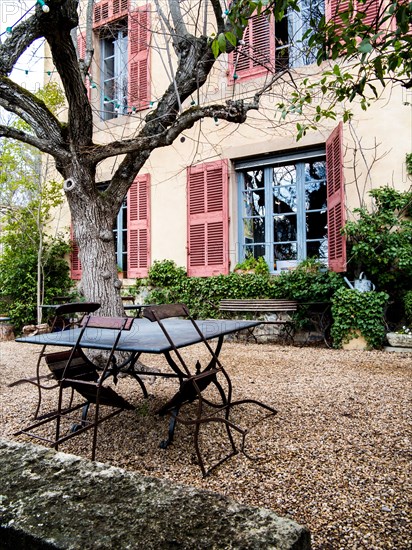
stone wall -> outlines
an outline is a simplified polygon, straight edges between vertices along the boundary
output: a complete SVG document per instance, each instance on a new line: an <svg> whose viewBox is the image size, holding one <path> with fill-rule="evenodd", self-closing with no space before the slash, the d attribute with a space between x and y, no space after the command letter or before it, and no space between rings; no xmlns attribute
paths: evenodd
<svg viewBox="0 0 412 550"><path fill-rule="evenodd" d="M0 439L0 548L7 550L80 549L153 550L174 549L187 550L216 549L272 550L310 550L310 535L307 529L288 519L278 517L272 511L239 504L221 495L175 484L170 481L146 477L117 468L30 444L24 444Z"/></svg>

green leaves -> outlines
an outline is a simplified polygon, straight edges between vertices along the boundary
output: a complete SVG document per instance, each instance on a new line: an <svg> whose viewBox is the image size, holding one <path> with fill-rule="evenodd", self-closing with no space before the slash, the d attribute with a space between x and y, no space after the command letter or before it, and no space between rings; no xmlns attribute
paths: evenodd
<svg viewBox="0 0 412 550"><path fill-rule="evenodd" d="M366 272L376 285L378 289L387 291L393 299L404 291L410 289L412 277L412 221L409 216L412 208L412 192L401 192L389 187L381 187L371 191L370 195L374 201L371 209L361 208L354 210L358 220L349 222L345 225L344 232L348 240L348 269Z"/></svg>
<svg viewBox="0 0 412 550"><path fill-rule="evenodd" d="M332 310L333 324L331 330L331 336L333 340L333 347L340 348L343 342L349 341L355 334L358 329L367 342L370 349L381 348L384 340L385 334L384 311L389 299L389 295L384 292L362 292L355 290L345 288L341 288L336 291L332 298Z"/></svg>
<svg viewBox="0 0 412 550"><path fill-rule="evenodd" d="M373 51L373 47L370 41L370 38L366 37L360 43L358 47L359 52L364 53L369 53Z"/></svg>

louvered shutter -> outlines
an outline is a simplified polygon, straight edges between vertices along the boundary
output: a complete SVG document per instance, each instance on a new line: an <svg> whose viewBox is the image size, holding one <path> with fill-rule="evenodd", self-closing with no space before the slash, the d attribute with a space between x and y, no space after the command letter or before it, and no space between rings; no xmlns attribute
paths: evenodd
<svg viewBox="0 0 412 550"><path fill-rule="evenodd" d="M367 0L363 3L353 0L354 16L356 12L367 14L363 20L364 25L375 25L378 14L383 12L385 4L378 0ZM348 10L350 4L350 0L326 0L325 12L327 20L332 20L341 27L345 26L338 14ZM387 4L389 4L388 0Z"/></svg>
<svg viewBox="0 0 412 550"><path fill-rule="evenodd" d="M346 244L345 239L341 232L345 222L344 197L343 160L343 151L342 138L343 128L341 122L331 134L326 142L326 170L327 176L328 238L328 258L329 268L334 271L339 272L346 271Z"/></svg>
<svg viewBox="0 0 412 550"><path fill-rule="evenodd" d="M244 33L243 39L246 44L238 46L235 51L231 53L229 58L230 72L229 77L232 82L234 74L240 79L255 77L265 73L274 66L275 45L274 36L274 28L272 20L265 15L258 15L251 18Z"/></svg>
<svg viewBox="0 0 412 550"><path fill-rule="evenodd" d="M148 5L130 13L128 20L129 34L128 48L129 48L128 62L129 72L128 76L129 88L129 95L128 104L132 110L140 110L145 109L149 106L150 98L150 71L149 54L150 50L149 46L150 42L150 19Z"/></svg>
<svg viewBox="0 0 412 550"><path fill-rule="evenodd" d="M361 13L365 13L366 15L362 22L366 25L376 26L376 19L379 12L379 8L380 0L366 0L365 4L357 3L357 11Z"/></svg>
<svg viewBox="0 0 412 550"><path fill-rule="evenodd" d="M349 6L349 0L326 0L325 5L325 15L327 20L333 20L335 24L343 25L342 20L339 16L339 13L342 13L348 10Z"/></svg>
<svg viewBox="0 0 412 550"><path fill-rule="evenodd" d="M147 277L150 261L150 175L146 174L137 176L129 190L127 200L127 255L128 259L127 274L129 278Z"/></svg>
<svg viewBox="0 0 412 550"><path fill-rule="evenodd" d="M188 179L187 195L188 199L188 251L187 270L189 276L209 276L229 273L228 242L228 173L226 160L189 167L187 175Z"/></svg>
<svg viewBox="0 0 412 550"><path fill-rule="evenodd" d="M93 12L93 27L95 28L112 21L128 15L128 0L102 0L94 5Z"/></svg>
<svg viewBox="0 0 412 550"><path fill-rule="evenodd" d="M82 276L82 268L81 263L79 257L79 249L77 244L74 239L73 230L71 226L70 233L71 244L70 261L70 275L71 279L76 280L80 280Z"/></svg>

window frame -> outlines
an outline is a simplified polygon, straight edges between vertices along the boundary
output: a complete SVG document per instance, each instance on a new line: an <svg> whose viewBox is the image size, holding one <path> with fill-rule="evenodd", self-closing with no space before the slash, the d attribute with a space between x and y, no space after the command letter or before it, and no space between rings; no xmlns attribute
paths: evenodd
<svg viewBox="0 0 412 550"><path fill-rule="evenodd" d="M129 41L127 20L124 20L124 24L119 25L120 20L106 33L99 36L101 57L100 78L102 92L100 96L101 120L111 120L119 116L128 114L128 93L129 87L127 66L128 68L128 61ZM111 80L116 84L112 87L115 91L114 96L107 101L105 93L105 84ZM105 61L113 57L113 77L106 79L105 68ZM110 38L115 32L116 36L113 40L113 55L106 55L106 50L108 47L108 42L111 42ZM112 109L107 110L107 103L112 104ZM119 41L123 41L123 51L121 46ZM122 90L126 92L122 94Z"/></svg>
<svg viewBox="0 0 412 550"><path fill-rule="evenodd" d="M244 179L243 174L246 170L263 169L264 173L264 181L265 205L270 205L273 199L270 186L265 184L266 180L271 182L271 173L273 165L292 163L297 164L297 181L300 177L300 191L297 197L296 222L297 230L296 238L298 258L294 260L284 260L283 263L277 262L274 270L275 261L274 254L273 221L275 217L271 207L270 212L265 212L264 220L265 226L265 236L271 236L271 240L266 240L259 246L264 246L265 250L264 257L272 274L279 274L282 269L295 266L307 257L307 243L315 240L306 237L306 214L304 186L305 186L304 169L305 162L321 158L326 163L327 159L325 146L318 147L291 153L286 152L275 155L270 155L263 157L255 157L235 162L234 168L237 176L238 218L238 257L240 262L245 259L245 246L243 206L243 199ZM327 200L327 188L324 195ZM327 239L329 242L329 230Z"/></svg>
<svg viewBox="0 0 412 550"><path fill-rule="evenodd" d="M115 28L123 21L127 34L127 96L123 105L123 113L117 113L109 118L100 115L101 120L112 120L122 115L130 115L137 111L149 109L151 101L150 59L151 55L150 41L151 13L149 3L135 8L129 7L127 0L104 0L94 5L94 13L93 28L95 39L100 41L99 46L101 46L101 38L107 36L108 29ZM103 68L103 58L101 58L99 78L100 78L100 108L103 108L104 94L104 90L102 74ZM114 102L114 98L109 98L110 102Z"/></svg>

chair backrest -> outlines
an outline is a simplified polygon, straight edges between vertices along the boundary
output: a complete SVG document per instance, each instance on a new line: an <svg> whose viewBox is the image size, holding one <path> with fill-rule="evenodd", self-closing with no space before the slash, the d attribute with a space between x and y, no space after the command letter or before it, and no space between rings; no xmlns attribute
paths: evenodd
<svg viewBox="0 0 412 550"><path fill-rule="evenodd" d="M55 310L55 314L52 321L51 330L56 331L66 330L75 326L79 326L84 316L94 312L100 308L101 304L96 302L72 302L59 305Z"/></svg>
<svg viewBox="0 0 412 550"><path fill-rule="evenodd" d="M185 304L178 303L174 304L168 304L156 305L148 306L143 308L142 316L152 321L158 321L166 318L177 317L186 317L190 318L190 314Z"/></svg>
<svg viewBox="0 0 412 550"><path fill-rule="evenodd" d="M134 317L121 317L99 316L93 316L84 316L81 323L81 326L86 326L90 328L112 329L115 330L130 330L134 321Z"/></svg>
<svg viewBox="0 0 412 550"><path fill-rule="evenodd" d="M94 312L100 308L101 304L96 302L74 302L62 304L57 307L55 311L56 315L64 315L72 313L78 313L89 314Z"/></svg>
<svg viewBox="0 0 412 550"><path fill-rule="evenodd" d="M84 338L87 329L111 330L115 332L111 348L106 350L109 352L105 358L106 360L101 373L100 379L103 380L108 369L113 363L114 357L122 332L126 330L130 330L134 321L134 317L110 317L85 315L81 322L81 328L75 345L72 349L64 371L62 375L62 379L66 378L71 369L71 365L79 352L82 353L83 348L89 347L87 342Z"/></svg>

